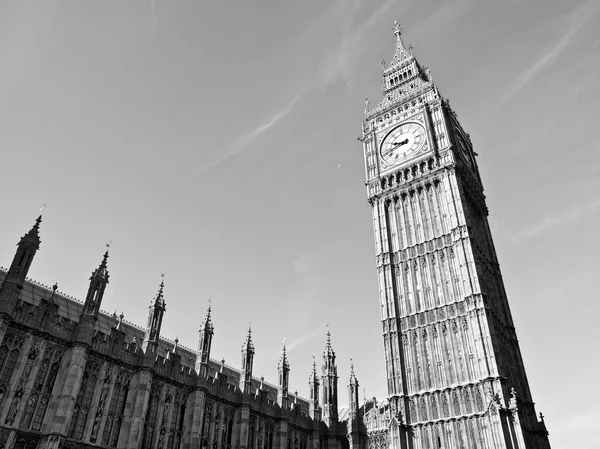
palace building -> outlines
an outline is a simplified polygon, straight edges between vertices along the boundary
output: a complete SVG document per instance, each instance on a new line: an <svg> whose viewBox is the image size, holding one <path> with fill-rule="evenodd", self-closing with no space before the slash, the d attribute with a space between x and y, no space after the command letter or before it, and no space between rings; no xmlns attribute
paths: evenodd
<svg viewBox="0 0 600 449"><path fill-rule="evenodd" d="M30 449L39 448L109 448L176 449L185 448L294 449L363 449L367 447L367 438L359 408L357 380L352 369L348 384L348 407L338 410L338 382L336 356L328 333L320 371L315 362L310 369L309 400L289 391L289 364L284 345L278 367L278 386L253 377L254 347L250 328L243 346L241 367L237 369L211 359L211 347L214 331L210 307L200 329L197 352L160 337L161 325L166 309L162 282L150 308L145 329L123 321L123 316L109 315L100 310L109 279L107 251L97 269L92 272L87 295L83 303L59 293L56 284L52 289L25 278L40 244L40 216L33 227L21 239L9 269L0 272L0 448Z"/></svg>
<svg viewBox="0 0 600 449"><path fill-rule="evenodd" d="M379 406L389 408L390 424L379 429L382 436L392 448L549 448L549 443L543 417L537 418L487 218L488 210L472 143L447 100L441 96L429 70L417 62L412 51L403 44L400 27L395 24L396 50L392 61L383 65L383 99L371 110L367 105L361 140L364 148L367 194L372 210L388 394L387 403Z"/></svg>
<svg viewBox="0 0 600 449"><path fill-rule="evenodd" d="M353 367L342 398L338 397L337 359L328 333L320 366L305 367L310 376L306 399L289 389L290 366L284 346L279 362L277 386L252 376L255 351L250 328L243 346L240 367L233 367L210 357L214 330L210 306L200 328L197 351L161 337L161 324L167 309L162 282L150 306L146 325L142 328L100 310L109 283L108 250L90 277L88 292L83 302L26 278L40 244L41 215L19 242L9 269L0 269L0 449L114 448L135 449L541 449L550 448L545 424L535 411L487 219L488 211L473 146L448 101L442 98L428 69L420 65L403 43L399 27L395 26L396 50L393 60L383 68L383 100L373 109L367 108L362 128L368 201L372 209L386 371L376 369L387 382L388 398L359 401L359 385Z"/></svg>

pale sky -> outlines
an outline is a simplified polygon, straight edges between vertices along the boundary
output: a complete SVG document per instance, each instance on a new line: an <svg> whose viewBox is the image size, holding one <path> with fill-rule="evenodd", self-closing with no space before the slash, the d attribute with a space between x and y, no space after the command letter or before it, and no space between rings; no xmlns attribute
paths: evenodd
<svg viewBox="0 0 600 449"><path fill-rule="evenodd" d="M394 49L393 20L398 20L420 63L429 66L443 96L448 98L474 143L490 210L490 222L536 408L545 415L553 447L597 448L600 444L600 414L594 391L600 369L597 319L600 309L597 293L600 201L600 164L597 120L600 101L600 5L598 1L339 0L167 1L101 1L89 2L0 0L0 165L2 190L0 264L9 266L18 239L30 228L42 204L48 204L41 229L42 245L30 272L32 278L83 299L91 271L99 265L106 241L112 241L109 269L111 274L102 309L123 311L127 320L143 325L164 271L167 308L162 335L196 349L199 326L212 296L215 333L212 356L237 368L249 318L256 348L254 374L274 383L282 339L286 338L291 369L291 389L306 397L313 352L321 359L328 322L339 365L340 406L346 404L349 358L353 358L362 393L383 398L386 393L370 206L366 201L360 132L365 96L376 104L381 96L381 59L391 59Z"/></svg>

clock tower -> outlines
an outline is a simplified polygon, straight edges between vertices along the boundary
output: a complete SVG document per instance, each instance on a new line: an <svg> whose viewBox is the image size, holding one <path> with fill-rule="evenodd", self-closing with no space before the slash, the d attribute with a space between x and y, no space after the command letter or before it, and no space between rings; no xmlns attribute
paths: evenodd
<svg viewBox="0 0 600 449"><path fill-rule="evenodd" d="M372 210L390 417L390 445L394 448L550 448L544 420L536 415L487 218L488 211L472 144L446 99L441 97L428 69L417 62L411 49L403 45L400 27L395 24L396 51L392 61L383 65L383 100L373 109L366 108L362 139L364 149L367 193Z"/></svg>

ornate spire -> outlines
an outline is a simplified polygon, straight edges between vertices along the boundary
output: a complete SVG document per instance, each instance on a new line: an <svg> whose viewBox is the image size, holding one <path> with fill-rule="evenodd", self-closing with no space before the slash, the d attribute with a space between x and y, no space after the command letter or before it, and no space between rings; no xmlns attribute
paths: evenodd
<svg viewBox="0 0 600 449"><path fill-rule="evenodd" d="M196 372L202 377L207 377L209 373L210 354L212 343L212 338L214 334L214 328L211 319L211 299L209 299L209 305L204 323L200 326L198 348L196 356L196 365L195 363Z"/></svg>
<svg viewBox="0 0 600 449"><path fill-rule="evenodd" d="M160 274L162 278L157 295L151 303L149 307L149 312L147 325L142 346L145 353L150 343L154 347L158 346L162 322L166 306L164 298L164 274Z"/></svg>
<svg viewBox="0 0 600 449"><path fill-rule="evenodd" d="M278 365L278 376L279 380L278 387L277 402L281 408L287 408L289 404L288 396L289 382L289 363L287 359L286 349L285 344L285 337L283 341L283 346L282 355Z"/></svg>
<svg viewBox="0 0 600 449"><path fill-rule="evenodd" d="M318 378L316 360L314 352L313 355L313 370L311 374L311 376L313 379L317 379Z"/></svg>
<svg viewBox="0 0 600 449"><path fill-rule="evenodd" d="M331 358L331 357L335 358L335 353L332 348L331 343L331 334L328 328L327 335L327 340L325 349L323 355L324 358Z"/></svg>
<svg viewBox="0 0 600 449"><path fill-rule="evenodd" d="M336 357L331 345L331 334L328 328L326 347L323 356L322 373L321 377L322 385L322 399L321 404L323 408L323 420L330 428L338 419L338 406L337 383L338 378L337 373L337 368L335 360Z"/></svg>
<svg viewBox="0 0 600 449"><path fill-rule="evenodd" d="M254 346L252 340L251 321L250 321L246 340L242 347L242 360L240 373L239 386L240 390L244 393L250 393L251 389L253 364L253 359L255 352Z"/></svg>
<svg viewBox="0 0 600 449"><path fill-rule="evenodd" d="M29 242L35 245L35 250L39 249L39 245L41 242L39 235L39 229L42 219L42 214L40 213L34 224L30 230L21 238L21 243Z"/></svg>
<svg viewBox="0 0 600 449"><path fill-rule="evenodd" d="M109 282L109 275L107 267L108 249L107 249L98 268L93 271L90 278L89 277L90 283L82 311L82 316L91 316L96 319L98 316L106 286Z"/></svg>
<svg viewBox="0 0 600 449"><path fill-rule="evenodd" d="M159 286L159 289L156 296L154 300L154 305L157 307L165 308L166 304L164 298L164 274L165 273L161 274L161 282Z"/></svg>
<svg viewBox="0 0 600 449"><path fill-rule="evenodd" d="M107 250L106 250L102 260L98 268L92 272L90 279L91 280L95 278L99 278L104 279L108 283L109 274L107 268L107 261L109 254L108 248L109 244L107 244Z"/></svg>
<svg viewBox="0 0 600 449"><path fill-rule="evenodd" d="M315 359L315 355L313 352L313 368L311 374L309 378L309 414L312 419L316 421L320 421L321 417L321 412L319 404L319 388L320 384L317 372L316 360Z"/></svg>
<svg viewBox="0 0 600 449"><path fill-rule="evenodd" d="M400 24L395 20L393 29L396 37L396 50L392 64L396 64L408 59L412 57L412 50L409 46L408 52L402 40L402 32Z"/></svg>
<svg viewBox="0 0 600 449"><path fill-rule="evenodd" d="M247 336L243 346L243 350L250 351L254 352L254 346L252 340L252 336L251 321L250 319Z"/></svg>
<svg viewBox="0 0 600 449"><path fill-rule="evenodd" d="M282 354L279 363L279 367L289 369L289 363L287 357L285 342L285 338L284 337L283 343Z"/></svg>
<svg viewBox="0 0 600 449"><path fill-rule="evenodd" d="M213 299L209 298L209 305L207 309L207 312L204 324L204 328L208 330L213 331L213 325L211 319L211 311L212 303L211 305L212 300Z"/></svg>
<svg viewBox="0 0 600 449"><path fill-rule="evenodd" d="M349 382L352 384L356 384L357 382L357 381L354 370L353 360L354 359L350 358L351 365L350 368L351 372L350 373L350 377Z"/></svg>

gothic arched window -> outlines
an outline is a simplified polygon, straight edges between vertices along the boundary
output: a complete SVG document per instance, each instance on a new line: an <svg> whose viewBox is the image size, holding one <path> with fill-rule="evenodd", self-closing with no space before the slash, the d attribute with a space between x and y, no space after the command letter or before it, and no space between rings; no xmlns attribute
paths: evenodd
<svg viewBox="0 0 600 449"><path fill-rule="evenodd" d="M23 337L12 334L6 334L5 338L0 346L0 384L4 383L8 384L12 376L23 344Z"/></svg>
<svg viewBox="0 0 600 449"><path fill-rule="evenodd" d="M24 414L20 423L21 428L31 428L34 430L40 430L48 405L50 396L54 386L59 368L62 362L63 350L58 348L47 347L45 354L36 376L31 394L27 402Z"/></svg>
<svg viewBox="0 0 600 449"><path fill-rule="evenodd" d="M72 416L70 428L70 438L81 439L87 418L100 367L99 363L90 361L86 365L82 378L81 384L78 395L76 399L73 416Z"/></svg>
<svg viewBox="0 0 600 449"><path fill-rule="evenodd" d="M146 422L143 442L143 446L141 446L145 449L149 449L152 445L159 403L160 403L160 386L157 384L152 386L150 401L146 418Z"/></svg>
<svg viewBox="0 0 600 449"><path fill-rule="evenodd" d="M103 435L103 443L111 447L116 447L119 435L125 407L129 383L129 376L122 373L117 377L117 380L113 390L111 401Z"/></svg>
<svg viewBox="0 0 600 449"><path fill-rule="evenodd" d="M453 404L454 414L458 416L459 415L461 414L460 406L460 402L457 391L454 391L453 394Z"/></svg>

